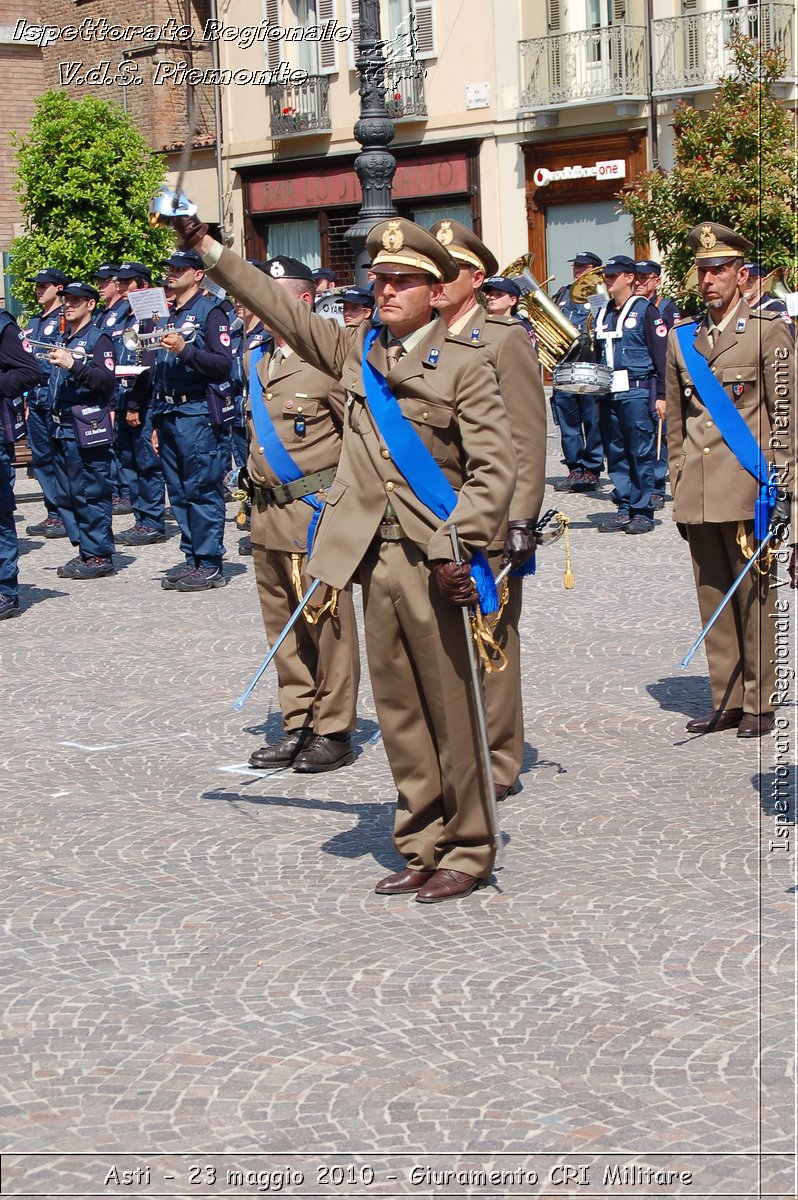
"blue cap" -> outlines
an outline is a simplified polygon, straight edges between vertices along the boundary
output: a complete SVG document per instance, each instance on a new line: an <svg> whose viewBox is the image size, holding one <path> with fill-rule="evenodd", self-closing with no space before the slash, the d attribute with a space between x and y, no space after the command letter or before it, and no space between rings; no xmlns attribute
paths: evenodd
<svg viewBox="0 0 798 1200"><path fill-rule="evenodd" d="M650 260L637 260L634 265L636 274L661 276L662 272L661 265L655 261Z"/></svg>
<svg viewBox="0 0 798 1200"><path fill-rule="evenodd" d="M319 280L323 279L333 283L336 283L336 274L329 268L322 267L312 270L312 278L318 281Z"/></svg>
<svg viewBox="0 0 798 1200"><path fill-rule="evenodd" d="M568 261L575 264L597 267L601 266L601 258L593 252L589 251L579 251L574 257Z"/></svg>
<svg viewBox="0 0 798 1200"><path fill-rule="evenodd" d="M52 285L61 286L67 283L68 278L66 274L58 269L52 268L48 268L39 271L35 277L29 277L27 281L37 284Z"/></svg>
<svg viewBox="0 0 798 1200"><path fill-rule="evenodd" d="M84 299L92 299L99 302L99 292L92 286L84 282L76 281L72 281L65 285L62 292L63 296L72 296Z"/></svg>
<svg viewBox="0 0 798 1200"><path fill-rule="evenodd" d="M105 281L115 277L119 269L119 264L113 263L103 263L98 267L94 273L94 278Z"/></svg>
<svg viewBox="0 0 798 1200"><path fill-rule="evenodd" d="M604 263L603 268L605 274L611 274L636 273L636 266L635 262L631 257L624 255L614 255Z"/></svg>
<svg viewBox="0 0 798 1200"><path fill-rule="evenodd" d="M521 289L517 283L512 279L501 276L491 276L485 280L482 286L483 290L491 290L501 292L520 298L521 294Z"/></svg>
<svg viewBox="0 0 798 1200"><path fill-rule="evenodd" d="M167 259L162 261L162 265L177 268L183 270L191 269L204 271L205 269L201 256L197 251L191 250L177 250Z"/></svg>
<svg viewBox="0 0 798 1200"><path fill-rule="evenodd" d="M121 280L128 280L136 278L143 278L151 283L151 272L145 265L137 262L127 261L121 263L115 277Z"/></svg>
<svg viewBox="0 0 798 1200"><path fill-rule="evenodd" d="M750 262L745 264L747 270L750 276L759 278L761 277L765 277L768 273L760 263L756 262Z"/></svg>
<svg viewBox="0 0 798 1200"><path fill-rule="evenodd" d="M373 308L375 303L373 292L369 288L353 287L344 291L341 295L342 302L366 306Z"/></svg>

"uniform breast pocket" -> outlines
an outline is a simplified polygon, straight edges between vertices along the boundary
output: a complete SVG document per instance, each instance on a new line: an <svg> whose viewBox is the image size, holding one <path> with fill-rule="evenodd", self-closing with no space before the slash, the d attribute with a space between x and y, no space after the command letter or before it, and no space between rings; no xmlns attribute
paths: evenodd
<svg viewBox="0 0 798 1200"><path fill-rule="evenodd" d="M301 444L307 437L319 414L320 401L306 397L289 397L283 402L281 432L284 442L288 443Z"/></svg>
<svg viewBox="0 0 798 1200"><path fill-rule="evenodd" d="M412 424L425 446L439 463L447 460L451 441L453 411L448 405L430 400L410 398L402 401L402 411Z"/></svg>
<svg viewBox="0 0 798 1200"><path fill-rule="evenodd" d="M722 382L725 389L732 398L738 408L753 406L758 400L758 371L755 365L747 366L725 367L722 374Z"/></svg>

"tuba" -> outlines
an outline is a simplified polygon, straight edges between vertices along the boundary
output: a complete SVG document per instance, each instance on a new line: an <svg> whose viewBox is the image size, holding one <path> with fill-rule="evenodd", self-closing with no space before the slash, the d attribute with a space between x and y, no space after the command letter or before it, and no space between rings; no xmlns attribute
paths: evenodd
<svg viewBox="0 0 798 1200"><path fill-rule="evenodd" d="M550 373L580 342L580 331L570 322L537 281L531 271L534 255L528 252L514 260L500 273L505 277L514 278L525 291L517 306L533 324L538 341L540 362Z"/></svg>

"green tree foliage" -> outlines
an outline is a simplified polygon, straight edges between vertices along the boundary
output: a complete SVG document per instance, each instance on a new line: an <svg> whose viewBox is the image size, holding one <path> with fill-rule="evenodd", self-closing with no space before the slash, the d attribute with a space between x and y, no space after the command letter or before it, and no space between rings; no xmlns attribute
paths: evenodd
<svg viewBox="0 0 798 1200"><path fill-rule="evenodd" d="M87 279L103 261L133 260L153 268L173 249L173 239L168 229L149 227L147 215L150 198L164 180L164 161L147 144L132 119L118 106L89 96L76 101L59 91L47 91L37 101L37 110L27 137L17 137L18 167L15 186L25 218L26 232L11 243L12 270L16 278L14 295L29 308L34 306L33 286L24 280L46 266L60 267L70 278Z"/></svg>
<svg viewBox="0 0 798 1200"><path fill-rule="evenodd" d="M646 171L636 181L632 191L621 197L621 204L657 241L674 296L694 262L684 243L685 234L701 221L712 220L736 229L755 245L754 256L769 270L784 267L792 284L798 244L798 220L795 203L798 192L798 166L795 118L774 96L774 82L785 76L785 58L780 49L764 50L755 42L736 32L731 41L733 71L720 82L713 107L703 112L683 102L674 113L675 165L669 173Z"/></svg>

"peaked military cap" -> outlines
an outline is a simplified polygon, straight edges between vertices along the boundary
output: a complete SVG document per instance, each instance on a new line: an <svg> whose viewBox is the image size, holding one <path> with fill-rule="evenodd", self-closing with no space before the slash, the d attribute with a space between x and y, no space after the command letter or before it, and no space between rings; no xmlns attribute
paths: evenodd
<svg viewBox="0 0 798 1200"><path fill-rule="evenodd" d="M366 249L372 260L371 269L376 273L405 274L415 272L425 272L438 282L453 282L459 274L459 267L447 250L430 232L413 222L403 218L394 218L378 223L367 236Z"/></svg>
<svg viewBox="0 0 798 1200"><path fill-rule="evenodd" d="M498 271L498 261L481 239L470 229L454 219L442 219L431 226L430 231L456 261L483 270L486 276L495 275Z"/></svg>
<svg viewBox="0 0 798 1200"><path fill-rule="evenodd" d="M686 237L686 244L694 253L697 263L702 263L707 266L720 265L732 258L745 258L753 248L753 244L734 230L714 222L708 221L694 227Z"/></svg>
<svg viewBox="0 0 798 1200"><path fill-rule="evenodd" d="M65 285L62 292L63 296L72 296L83 299L92 299L99 302L99 292L92 286L84 282L77 281L73 281Z"/></svg>
<svg viewBox="0 0 798 1200"><path fill-rule="evenodd" d="M286 278L314 282L314 273L306 264L290 256L275 256L264 263L262 268L266 274L275 279Z"/></svg>
<svg viewBox="0 0 798 1200"><path fill-rule="evenodd" d="M35 277L31 277L26 281L38 284L50 284L60 286L67 283L68 276L60 270L55 268L47 268L39 271Z"/></svg>

